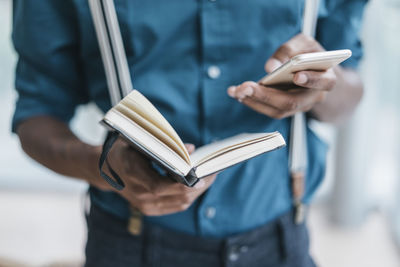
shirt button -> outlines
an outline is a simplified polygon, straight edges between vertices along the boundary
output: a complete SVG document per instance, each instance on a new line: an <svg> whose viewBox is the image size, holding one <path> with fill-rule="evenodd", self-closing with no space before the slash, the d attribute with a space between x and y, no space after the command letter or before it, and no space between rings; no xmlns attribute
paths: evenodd
<svg viewBox="0 0 400 267"><path fill-rule="evenodd" d="M240 254L242 254L248 252L248 246L239 246L235 245L230 248L229 247L228 253L228 257L229 261L233 261L232 262L236 261L240 258Z"/></svg>
<svg viewBox="0 0 400 267"><path fill-rule="evenodd" d="M230 247L228 251L228 257L229 261L232 261L233 262L238 260L240 255L239 256L240 252L240 248L238 246L234 245L235 246Z"/></svg>
<svg viewBox="0 0 400 267"><path fill-rule="evenodd" d="M233 251L229 253L228 257L229 261L232 261L233 262L238 260L239 258L239 253Z"/></svg>
<svg viewBox="0 0 400 267"><path fill-rule="evenodd" d="M206 208L205 212L205 216L209 219L211 219L215 217L216 213L216 208L211 206L207 208Z"/></svg>
<svg viewBox="0 0 400 267"><path fill-rule="evenodd" d="M216 79L220 77L221 73L221 71L219 67L214 65L212 66L210 66L207 71L209 78L214 79Z"/></svg>

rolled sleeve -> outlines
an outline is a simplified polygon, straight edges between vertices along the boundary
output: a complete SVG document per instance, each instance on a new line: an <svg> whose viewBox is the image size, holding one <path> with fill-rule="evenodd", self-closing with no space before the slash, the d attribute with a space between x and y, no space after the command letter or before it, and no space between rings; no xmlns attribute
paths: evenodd
<svg viewBox="0 0 400 267"><path fill-rule="evenodd" d="M321 9L321 15L318 21L317 34L317 39L326 50L347 49L352 50L353 56L341 64L344 67L352 68L356 69L358 66L363 54L362 49L362 45L359 37L359 33L361 26L364 7L368 0L326 0Z"/></svg>
<svg viewBox="0 0 400 267"><path fill-rule="evenodd" d="M72 117L77 106L88 101L87 93L85 89L79 54L79 32L77 27L74 7L71 1L56 1L48 0L44 1L26 0L15 0L13 6L13 30L12 37L14 46L18 56L15 80L15 87L18 93L15 110L12 122L12 131L15 132L19 123L26 119L40 115L47 115L55 117L67 123Z"/></svg>

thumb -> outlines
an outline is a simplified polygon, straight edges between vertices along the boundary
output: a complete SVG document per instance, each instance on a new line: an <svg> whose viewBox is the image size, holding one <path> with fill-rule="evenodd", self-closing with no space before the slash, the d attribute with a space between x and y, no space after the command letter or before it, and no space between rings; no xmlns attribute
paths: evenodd
<svg viewBox="0 0 400 267"><path fill-rule="evenodd" d="M267 73L271 73L272 72L278 68L283 64L281 61L274 57L272 57L266 62L265 66L265 70Z"/></svg>
<svg viewBox="0 0 400 267"><path fill-rule="evenodd" d="M189 154L193 153L195 149L195 145L189 143L185 143L185 146Z"/></svg>

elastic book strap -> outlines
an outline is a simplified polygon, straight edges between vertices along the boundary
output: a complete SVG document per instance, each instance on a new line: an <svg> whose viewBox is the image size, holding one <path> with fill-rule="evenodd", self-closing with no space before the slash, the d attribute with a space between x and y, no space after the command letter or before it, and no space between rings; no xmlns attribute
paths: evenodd
<svg viewBox="0 0 400 267"><path fill-rule="evenodd" d="M104 142L102 152L99 161L99 168L100 174L105 181L117 190L121 190L126 186L118 174L114 171L108 162L107 158L108 154L116 140L118 139L119 133L115 131L110 131L112 132L108 132L107 136ZM176 177L176 175L172 175L159 165L151 160L151 165L154 170L158 172L158 174L162 176L166 176L171 178L192 188L199 180L195 173L195 167L188 173L186 177ZM105 162L111 176L111 177L103 171L103 166Z"/></svg>
<svg viewBox="0 0 400 267"><path fill-rule="evenodd" d="M118 132L112 131L114 132L108 132L107 136L103 145L103 147L101 155L99 161L99 168L100 174L105 181L113 187L118 190L122 190L125 186L125 185L122 180L116 172L112 169L107 160L107 158L108 154L116 140L117 140L119 135ZM107 167L113 178L109 177L103 170L103 166L105 162L107 166Z"/></svg>

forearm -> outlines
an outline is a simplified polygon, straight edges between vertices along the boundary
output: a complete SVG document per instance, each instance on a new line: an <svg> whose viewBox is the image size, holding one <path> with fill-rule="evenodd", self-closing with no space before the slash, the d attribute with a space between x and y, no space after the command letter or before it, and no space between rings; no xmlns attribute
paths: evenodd
<svg viewBox="0 0 400 267"><path fill-rule="evenodd" d="M357 72L351 69L346 69L339 67L335 68L335 73L337 77L337 82L334 88L328 92L324 101L315 105L310 114L317 120L325 122L338 123L346 119L352 113L359 102L363 94L363 84Z"/></svg>
<svg viewBox="0 0 400 267"><path fill-rule="evenodd" d="M48 116L38 116L24 121L18 126L17 131L23 150L33 159L50 169L60 174L84 180L95 186L102 188L106 188L106 184L100 177L97 164L101 150L101 146L92 146L82 142L72 133L66 124L58 120Z"/></svg>

